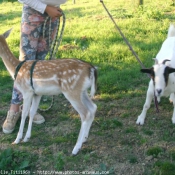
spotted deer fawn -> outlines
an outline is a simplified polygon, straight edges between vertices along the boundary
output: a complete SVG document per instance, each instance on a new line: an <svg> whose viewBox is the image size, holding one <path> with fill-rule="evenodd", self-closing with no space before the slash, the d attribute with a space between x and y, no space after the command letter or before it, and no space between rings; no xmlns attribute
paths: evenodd
<svg viewBox="0 0 175 175"><path fill-rule="evenodd" d="M97 107L92 101L87 92L88 88L91 88L90 94L92 98L95 94L97 82L97 71L95 67L83 61L76 59L67 59L45 60L33 61L33 60L24 62L18 72L15 79L14 77L17 68L21 62L17 59L14 56L10 50L5 39L9 36L11 30L7 30L4 34L0 35L0 55L6 67L14 81L16 88L22 93L23 97L23 107L20 126L19 131L15 140L12 144L18 144L22 140L25 121L29 114L29 122L27 131L25 136L22 142L27 142L31 136L32 122L38 108L39 103L42 95L57 95L63 93L64 95L74 108L79 114L81 119L81 127L77 142L72 152L73 155L76 155L81 148L83 143L87 140L89 133L90 128L95 116L96 111ZM33 67L33 71L32 72L31 67ZM33 66L35 61L35 67Z"/></svg>

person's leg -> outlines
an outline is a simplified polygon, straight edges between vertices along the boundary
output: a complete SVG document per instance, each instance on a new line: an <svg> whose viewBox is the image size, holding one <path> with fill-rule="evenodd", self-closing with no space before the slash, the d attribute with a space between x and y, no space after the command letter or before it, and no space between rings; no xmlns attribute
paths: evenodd
<svg viewBox="0 0 175 175"><path fill-rule="evenodd" d="M40 59L37 54L37 51L40 44L39 40L42 34L42 27L47 16L45 15L47 14L42 14L29 7L24 5L24 12L28 12L27 13L23 13L22 19L21 30L20 50L20 54L19 58L21 61L26 60L33 60ZM40 124L44 122L45 120L43 116L38 113L34 116L33 122L37 124ZM43 46L43 49L45 52L42 53L43 59L44 59L48 51L48 50L44 49L47 46ZM43 43L46 43L46 41L43 41Z"/></svg>
<svg viewBox="0 0 175 175"><path fill-rule="evenodd" d="M21 114L21 112L20 105L22 101L22 95L14 86L13 90L12 95L11 105L9 111L8 111L6 119L3 124L2 129L3 127L3 132L7 134L13 132L13 131L15 127L16 123L18 120Z"/></svg>
<svg viewBox="0 0 175 175"><path fill-rule="evenodd" d="M22 102L22 98L23 100L22 95L14 85L12 95L11 105L12 104L10 107L10 111L19 112L19 107Z"/></svg>
<svg viewBox="0 0 175 175"><path fill-rule="evenodd" d="M21 26L21 30L20 51L20 56L19 58L21 61L26 60L44 59L47 54L49 49L49 46L48 35L46 39L42 38L42 33L44 21L46 19L47 15L45 14L41 14L27 6L24 5L23 9ZM3 125L3 132L6 133L10 133L14 130L16 123L20 116L21 112L20 105L22 102L22 95L14 86L13 90L11 104L9 111L8 111L6 119ZM46 120L40 114L36 114L34 118L34 123L40 124L44 122ZM50 36L53 36L53 31L55 31L54 29L56 26L55 19L52 23L52 35ZM48 31L47 27L45 31Z"/></svg>

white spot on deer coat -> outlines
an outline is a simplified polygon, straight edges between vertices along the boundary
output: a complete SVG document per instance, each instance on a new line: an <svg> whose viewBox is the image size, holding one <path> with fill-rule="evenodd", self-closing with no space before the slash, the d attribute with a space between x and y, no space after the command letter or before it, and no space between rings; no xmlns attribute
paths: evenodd
<svg viewBox="0 0 175 175"><path fill-rule="evenodd" d="M67 71L65 71L64 70L63 75L67 74Z"/></svg>
<svg viewBox="0 0 175 175"><path fill-rule="evenodd" d="M58 83L57 75L54 74L53 77L45 79L35 78L33 78L33 81L48 82L46 81L56 81L54 82Z"/></svg>
<svg viewBox="0 0 175 175"><path fill-rule="evenodd" d="M73 80L74 78L74 80L71 86L70 85L71 89L74 89L76 85L78 80L79 80L80 76L81 75L76 75L78 76L74 75L72 78Z"/></svg>

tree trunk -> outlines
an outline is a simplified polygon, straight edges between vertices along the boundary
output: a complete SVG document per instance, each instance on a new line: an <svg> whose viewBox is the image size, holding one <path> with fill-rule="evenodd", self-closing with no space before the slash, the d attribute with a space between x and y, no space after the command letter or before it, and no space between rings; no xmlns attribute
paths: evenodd
<svg viewBox="0 0 175 175"><path fill-rule="evenodd" d="M73 0L73 4L75 4L75 0Z"/></svg>

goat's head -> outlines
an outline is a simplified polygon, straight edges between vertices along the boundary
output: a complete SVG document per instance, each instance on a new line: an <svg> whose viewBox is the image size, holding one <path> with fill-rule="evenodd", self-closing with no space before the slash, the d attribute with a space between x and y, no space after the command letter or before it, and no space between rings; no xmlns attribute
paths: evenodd
<svg viewBox="0 0 175 175"><path fill-rule="evenodd" d="M172 68L166 65L165 66L166 61L171 61L169 60L164 60L162 63L158 64L158 62L155 62L155 65L152 67L148 69L141 69L141 72L145 73L150 74L151 77L153 81L155 94L158 99L159 102L160 100L160 98L163 94L166 87L167 87L169 78L169 74L173 73L174 71L175 73L175 68Z"/></svg>

